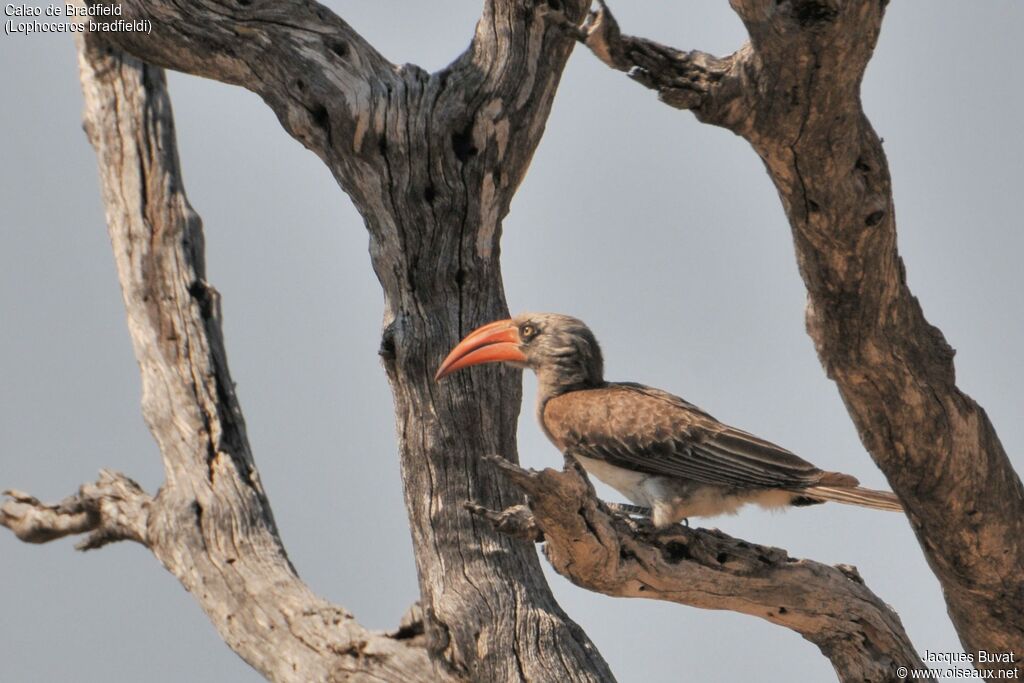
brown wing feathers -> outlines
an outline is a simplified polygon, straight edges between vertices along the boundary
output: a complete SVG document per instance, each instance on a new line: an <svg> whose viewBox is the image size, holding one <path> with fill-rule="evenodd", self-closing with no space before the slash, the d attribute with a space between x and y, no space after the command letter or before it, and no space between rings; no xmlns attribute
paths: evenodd
<svg viewBox="0 0 1024 683"><path fill-rule="evenodd" d="M851 475L823 471L779 446L719 422L701 409L672 394L638 384L604 382L601 350L591 331L578 319L558 314L536 312L490 323L473 331L456 346L438 369L437 379L461 368L488 362L508 362L532 368L538 377L538 417L547 436L564 452L577 456L586 469L634 501L646 499L663 519L695 510L726 510L751 501L770 507L782 504L806 504L831 500L885 509L900 509L894 494L860 488Z"/></svg>
<svg viewBox="0 0 1024 683"><path fill-rule="evenodd" d="M608 384L599 388L572 392L551 398L545 406L542 418L545 427L560 448L626 468L652 474L679 477L716 485L792 489L804 489L814 486L856 487L858 481L850 475L822 471L794 454L767 441L721 423L700 409L673 395L641 385L629 384Z"/></svg>
<svg viewBox="0 0 1024 683"><path fill-rule="evenodd" d="M903 508L898 498L892 492L875 490L857 486L851 487L815 486L803 490L802 494L821 501L830 501L856 505L870 508L902 512Z"/></svg>

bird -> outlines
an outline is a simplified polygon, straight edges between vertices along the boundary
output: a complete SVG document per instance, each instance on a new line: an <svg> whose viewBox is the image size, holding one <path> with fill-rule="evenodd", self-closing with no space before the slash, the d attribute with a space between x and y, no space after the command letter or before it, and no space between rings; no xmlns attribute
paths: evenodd
<svg viewBox="0 0 1024 683"><path fill-rule="evenodd" d="M605 381L601 348L589 327L577 318L556 313L525 313L512 318L495 321L475 329L453 348L436 372L435 382L470 365L500 362L535 372L538 382L536 414L544 434L564 454L575 459L586 472L619 492L635 505L612 506L624 512L647 515L659 530L695 518L732 514L750 502L769 509L811 505L832 501L883 510L903 511L894 493L864 488L853 475L822 470L787 449L719 421L695 405L671 393L637 383Z"/></svg>

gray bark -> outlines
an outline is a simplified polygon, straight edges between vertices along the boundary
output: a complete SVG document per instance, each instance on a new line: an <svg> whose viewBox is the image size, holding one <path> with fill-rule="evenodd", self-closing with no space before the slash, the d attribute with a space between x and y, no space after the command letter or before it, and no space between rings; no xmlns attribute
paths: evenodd
<svg viewBox="0 0 1024 683"><path fill-rule="evenodd" d="M788 556L785 550L761 546L727 536L718 530L692 529L678 525L659 532L648 520L636 521L611 513L597 500L582 468L568 455L564 470L524 470L494 455L489 460L528 495L528 505L495 512L476 505L468 506L504 533L540 542L554 569L579 586L612 596L663 600L700 608L728 610L751 615L793 630L817 646L832 663L841 682L869 682L903 681L896 673L899 667L924 668L896 613L868 589L854 567L842 565L836 567Z"/></svg>
<svg viewBox="0 0 1024 683"><path fill-rule="evenodd" d="M465 330L506 313L498 262L501 222L541 136L560 75L575 39L549 21L550 6L519 0L488 1L471 47L449 67L432 75L412 65L392 66L333 13L312 2L123 2L124 18L151 20L154 33L101 36L147 62L242 85L262 95L290 133L322 158L366 219L373 265L385 291L385 328L380 351L395 394L402 472L419 573L426 648L449 676L488 680L612 680L610 671L587 637L562 611L550 593L532 545L501 535L472 517L461 505L469 497L500 508L522 499L489 468L478 468L478 453L493 450L514 456L520 390L518 372L487 372L436 388L429 371ZM180 193L166 95L138 101L89 88L124 86L115 67L86 73L88 127L97 144L111 227L135 348L144 377L144 412L164 456L168 481L148 507L148 543L164 564L192 591L231 647L274 680L323 680L353 666L347 653L374 653L333 625L352 622L339 608L320 604L296 578L281 546L252 460L221 344L217 295L204 281L200 224ZM262 643L245 629L262 609L273 617ZM310 643L301 674L291 669L297 641ZM137 65L143 86L163 79L160 70ZM586 7L577 0L563 8L576 22L582 19ZM403 661L382 678L409 677ZM434 676L419 650L422 666L413 679ZM137 170L124 157L126 148L141 157ZM26 495L10 502L24 518ZM141 129L123 131L132 116Z"/></svg>
<svg viewBox="0 0 1024 683"><path fill-rule="evenodd" d="M205 280L202 225L185 196L176 150L173 121L162 70L107 48L95 35L80 41L80 66L85 102L85 128L97 153L109 230L132 339L142 377L143 413L163 455L166 482L153 498L124 476L104 472L99 480L57 506L45 506L26 494L16 494L0 510L0 521L24 540L40 542L75 533L90 533L80 548L94 548L115 540L128 539L144 544L197 600L227 644L260 673L275 681L382 680L456 680L446 671L436 668L423 644L408 638L410 630L391 636L365 630L345 610L314 595L297 576L283 548L251 454L224 349L217 292Z"/></svg>
<svg viewBox="0 0 1024 683"><path fill-rule="evenodd" d="M569 572L553 522L536 513L539 505L557 505L557 498L533 489L535 511L523 514L521 493L479 455L495 451L515 460L515 430L520 401L519 373L496 366L473 369L435 386L431 373L453 343L472 327L507 314L498 261L501 223L539 141L564 64L580 31L586 3L488 0L470 48L448 67L431 75L413 65L391 65L343 21L314 2L124 0L124 18L150 20L154 33L93 36L83 62L87 128L97 149L110 230L144 388L143 411L163 454L168 481L152 498L124 476L108 473L56 507L17 491L1 510L0 521L25 540L39 542L69 534L88 533L84 548L124 539L145 543L196 597L230 647L272 680L611 680L611 674L588 638L555 604L529 540L544 528L553 564ZM422 615L391 635L369 633L340 608L318 599L299 581L283 550L252 458L227 365L219 322L218 293L205 282L201 226L183 193L162 70L116 52L99 54L100 39L147 62L240 85L261 95L289 133L321 158L364 217L370 236L370 256L386 297L381 355L394 393L402 473L420 580ZM704 595L677 593L678 602L753 613L798 630L821 646L845 679L879 680L887 664L913 655L897 617L846 572L806 562L788 573L783 551L765 550L776 571L766 571L749 606L756 546L681 530L675 542L631 528L614 546L646 556L684 547L727 547L736 559L715 577L704 573ZM695 85L676 83L678 103L691 103L693 90L735 87L738 61L688 56ZM671 583L701 570L704 559L687 558L679 567L635 560L651 582ZM485 510L518 509L502 519L526 540L499 532L463 505L469 499ZM822 615L792 592L794 577L811 582L830 602ZM850 608L859 619L840 619L839 607L850 600L866 602ZM594 581L609 568L591 564ZM776 594L792 607L774 610ZM584 487L584 497L596 511L592 491ZM788 589L774 594L776 580Z"/></svg>
<svg viewBox="0 0 1024 683"><path fill-rule="evenodd" d="M698 52L681 52L644 39L622 35L606 7L592 16L580 36L599 58L651 88L669 105L692 110L699 120L730 129L748 140L763 160L791 224L799 268L808 290L807 326L827 375L835 381L863 443L902 501L929 564L942 586L950 617L967 652L1024 652L1024 488L983 409L956 386L952 350L938 329L929 324L906 282L905 268L897 250L892 185L885 153L860 104L860 83L878 37L887 2L875 0L731 0L750 33L750 43L723 60ZM1016 670L1024 672L1019 656Z"/></svg>

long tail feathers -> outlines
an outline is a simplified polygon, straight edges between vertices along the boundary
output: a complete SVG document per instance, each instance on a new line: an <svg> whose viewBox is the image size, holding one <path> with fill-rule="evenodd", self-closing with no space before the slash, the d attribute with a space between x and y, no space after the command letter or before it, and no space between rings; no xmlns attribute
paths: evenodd
<svg viewBox="0 0 1024 683"><path fill-rule="evenodd" d="M875 490L857 486L853 487L813 486L800 491L808 497L825 501L831 501L862 506L875 509L893 511L903 511L903 507L896 496L892 492Z"/></svg>

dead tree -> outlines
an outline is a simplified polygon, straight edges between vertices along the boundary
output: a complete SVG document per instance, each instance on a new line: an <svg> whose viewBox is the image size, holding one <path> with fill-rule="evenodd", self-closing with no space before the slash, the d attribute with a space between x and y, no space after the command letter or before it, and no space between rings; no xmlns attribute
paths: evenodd
<svg viewBox="0 0 1024 683"><path fill-rule="evenodd" d="M864 444L900 498L931 567L942 586L948 610L967 653L1024 651L1024 527L1024 489L983 409L956 386L952 350L938 329L929 324L907 285L904 266L897 250L892 185L884 150L860 105L860 83L877 41L887 3L828 0L730 0L750 34L750 42L726 58L676 50L645 39L622 35L609 9L601 1L579 37L602 61L657 92L663 103L692 112L702 122L726 128L745 138L759 155L777 189L791 225L799 268L808 291L807 326L825 371L836 384Z"/></svg>
<svg viewBox="0 0 1024 683"><path fill-rule="evenodd" d="M876 430L856 401L919 398L900 371L922 366L956 392L938 333L907 341L925 322L900 280L884 159L859 109L848 111L881 21L878 2L734 2L750 28L753 43L726 60L678 52L619 35L606 12L581 29L589 6L580 1L487 0L470 48L450 65L432 75L412 65L391 65L342 20L313 1L209 0L199 3L125 0L123 18L150 20L154 33L89 35L79 47L88 134L97 151L108 223L144 388L143 411L164 458L166 482L152 497L123 475L108 473L56 506L15 491L1 509L0 521L28 542L86 533L85 549L124 539L143 543L193 593L228 645L271 680L612 680L608 667L584 633L558 608L544 580L531 542L543 531L554 566L578 583L624 596L700 576L705 592L663 591L661 597L709 608L740 609L794 629L820 646L843 680L895 680L895 665L920 665L896 615L848 569L835 569L710 533L684 530L655 534L607 517L575 471L531 475L480 457L495 452L515 462L515 429L520 400L519 373L494 367L461 374L440 388L430 379L435 365L462 333L506 313L498 256L501 223L538 143L566 60L579 38L616 68L630 68L634 51L654 61L633 74L662 90L665 100L716 119L753 139L777 181L796 230L802 270L812 284L811 331L837 379L870 448L909 507L918 530L930 523L924 512L949 501L948 482L922 484L890 474L898 459L915 457L912 425ZM365 219L373 265L385 293L385 320L380 351L394 394L403 480L419 575L422 606L393 634L368 633L343 609L319 599L298 579L285 554L251 454L230 376L220 329L218 293L206 282L201 223L184 196L162 67L248 87L274 110L286 131L321 158ZM971 425L988 435L986 458L999 444L973 404L957 392L941 422L924 399L916 405L952 455ZM826 119L846 145L859 145L839 183L824 149ZM1000 519L976 495L961 511L988 530ZM994 458L989 484L1020 497L1020 482ZM757 98L775 97L768 83L787 85L798 96L769 106ZM827 66L849 77L826 87L814 79ZM867 274L864 259L885 261L889 269ZM898 348L870 343L897 334ZM883 309L866 328L861 313ZM999 528L1018 531L1020 516ZM516 485L531 494L526 509ZM669 73L672 87L657 85Z"/></svg>

